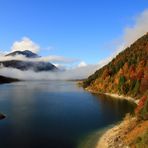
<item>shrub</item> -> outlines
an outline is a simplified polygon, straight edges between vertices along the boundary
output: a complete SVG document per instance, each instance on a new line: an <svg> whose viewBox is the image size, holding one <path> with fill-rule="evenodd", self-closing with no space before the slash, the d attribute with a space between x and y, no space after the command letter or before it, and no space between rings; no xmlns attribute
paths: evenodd
<svg viewBox="0 0 148 148"><path fill-rule="evenodd" d="M124 83L122 89L123 94L127 94L129 90L129 84L128 83Z"/></svg>
<svg viewBox="0 0 148 148"><path fill-rule="evenodd" d="M147 98L142 109L141 108L140 114L143 119L146 120L148 119L148 98Z"/></svg>
<svg viewBox="0 0 148 148"><path fill-rule="evenodd" d="M133 91L134 96L136 96L139 90L140 86L140 82L141 81L137 80L134 88Z"/></svg>
<svg viewBox="0 0 148 148"><path fill-rule="evenodd" d="M146 120L147 118L148 120L148 97L147 96L143 96L140 100L136 109L135 108L135 112L138 118Z"/></svg>
<svg viewBox="0 0 148 148"><path fill-rule="evenodd" d="M125 76L120 76L118 87L119 92L122 92L123 83L124 85L126 78L125 80Z"/></svg>

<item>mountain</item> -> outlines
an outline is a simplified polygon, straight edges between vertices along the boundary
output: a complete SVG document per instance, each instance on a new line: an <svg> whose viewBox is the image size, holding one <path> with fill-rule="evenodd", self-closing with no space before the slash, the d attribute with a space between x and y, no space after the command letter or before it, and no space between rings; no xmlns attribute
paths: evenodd
<svg viewBox="0 0 148 148"><path fill-rule="evenodd" d="M36 58L41 57L36 54L28 50L23 50L25 51L15 51L4 56L13 56L22 55L28 58Z"/></svg>
<svg viewBox="0 0 148 148"><path fill-rule="evenodd" d="M51 71L58 70L58 68L56 66L49 62L35 61L25 60L27 61L21 60L7 60L5 61L0 61L0 64L5 67L14 68L25 71L26 70L32 70L36 72L45 71ZM37 58L41 57L36 54L28 50L24 50L26 51L17 51L10 53L4 56L9 57L7 56L11 57L15 57L17 55L22 55L29 59L32 58Z"/></svg>
<svg viewBox="0 0 148 148"><path fill-rule="evenodd" d="M123 51L116 56L113 60L90 76L83 82L83 86L88 89L96 92L111 93L121 94L129 96L136 98L138 98L144 95L148 90L148 33L147 33L139 39L129 47L128 47Z"/></svg>
<svg viewBox="0 0 148 148"><path fill-rule="evenodd" d="M25 71L26 70L32 70L36 72L45 71L58 70L58 68L52 64L48 62L34 62L26 61L14 60L10 60L8 61L0 61L0 65L1 64L5 67L15 68L21 70Z"/></svg>

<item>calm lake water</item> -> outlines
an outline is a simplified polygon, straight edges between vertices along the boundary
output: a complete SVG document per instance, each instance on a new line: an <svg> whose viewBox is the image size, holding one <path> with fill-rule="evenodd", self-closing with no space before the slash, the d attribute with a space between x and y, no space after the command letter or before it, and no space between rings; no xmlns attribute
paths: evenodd
<svg viewBox="0 0 148 148"><path fill-rule="evenodd" d="M84 137L109 125L121 120L127 112L133 112L133 106L126 101L117 100L106 97L94 95L90 93L85 91L81 88L77 87L76 82L66 81L25 81L15 83L0 85L0 111L8 116L4 120L0 120L0 148L77 148L80 142Z"/></svg>

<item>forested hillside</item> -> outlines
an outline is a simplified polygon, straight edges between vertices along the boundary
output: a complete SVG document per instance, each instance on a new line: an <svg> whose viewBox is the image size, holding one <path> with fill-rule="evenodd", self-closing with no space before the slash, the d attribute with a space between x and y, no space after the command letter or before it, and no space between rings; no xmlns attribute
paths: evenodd
<svg viewBox="0 0 148 148"><path fill-rule="evenodd" d="M120 137L120 138L124 145L128 145L131 147L139 147L143 148L147 146L148 138L148 131L147 127L148 123L148 33L147 33L130 46L116 56L110 63L98 70L92 75L87 79L83 81L83 86L85 89L95 93L105 93L116 94L124 96L129 96L135 99L140 99L137 106L135 110L135 116L133 117L129 117L127 121L129 122L127 124L123 126L123 134L121 128L118 129L118 134L115 136ZM114 140L112 141L116 141L113 145L113 146L117 145L119 140ZM115 137L110 137L111 140ZM123 123L127 120L125 120L121 123Z"/></svg>
<svg viewBox="0 0 148 148"><path fill-rule="evenodd" d="M84 87L96 92L104 92L121 94L131 96L135 98L140 98L138 97L142 96L147 93L148 87L148 33L142 37L129 47L127 48L116 56L110 63L98 70L92 75L87 78L83 83Z"/></svg>

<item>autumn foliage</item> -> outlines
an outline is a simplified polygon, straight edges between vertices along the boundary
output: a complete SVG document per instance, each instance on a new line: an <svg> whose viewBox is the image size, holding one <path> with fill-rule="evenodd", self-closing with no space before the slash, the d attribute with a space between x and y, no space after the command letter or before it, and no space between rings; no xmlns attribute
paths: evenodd
<svg viewBox="0 0 148 148"><path fill-rule="evenodd" d="M95 72L94 74L90 76L83 82L83 86L88 89L97 92L99 92L114 93L132 97L136 99L138 99L142 97L148 89L148 34L145 35L139 39L129 47L127 48L116 56L113 60L103 67Z"/></svg>
<svg viewBox="0 0 148 148"><path fill-rule="evenodd" d="M84 88L86 88L91 91L94 92L109 93L113 93L122 95L126 96L130 96L136 99L137 99L141 98L137 108L136 107L135 113L139 116L144 119L148 119L148 67L148 33L147 33L130 46L116 56L113 60L103 67L95 72L95 73L87 78L83 83Z"/></svg>
<svg viewBox="0 0 148 148"><path fill-rule="evenodd" d="M140 118L144 119L148 119L148 97L147 96L143 96L140 100L136 109L135 110L136 115Z"/></svg>

